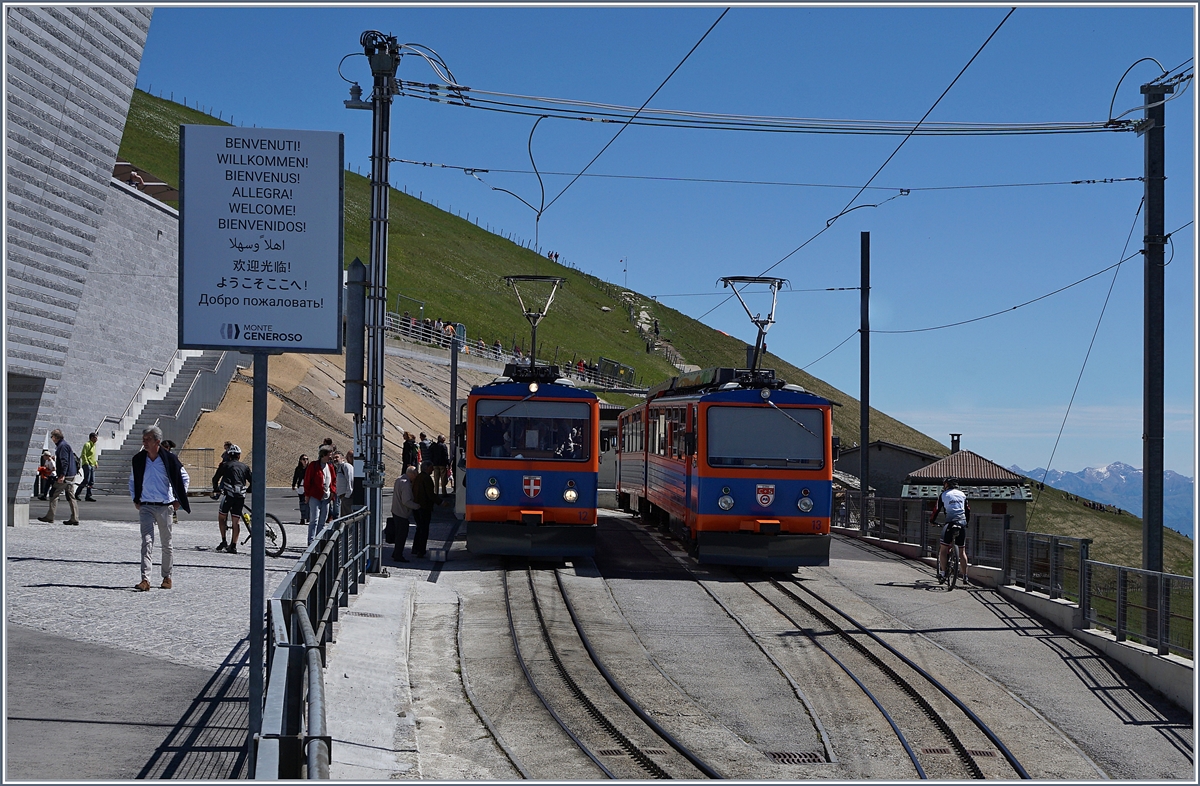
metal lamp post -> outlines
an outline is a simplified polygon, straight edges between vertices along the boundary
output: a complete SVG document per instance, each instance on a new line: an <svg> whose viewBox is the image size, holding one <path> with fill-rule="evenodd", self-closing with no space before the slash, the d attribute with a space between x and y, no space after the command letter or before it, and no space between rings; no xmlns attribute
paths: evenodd
<svg viewBox="0 0 1200 786"><path fill-rule="evenodd" d="M364 485L369 516L369 544L371 548L373 572L381 572L382 512L382 490L384 479L383 430L384 422L384 329L385 325L389 194L390 115L392 98L399 92L395 77L400 59L400 47L395 37L375 31L365 31L359 39L372 71L374 83L370 102L360 100L361 91L356 84L351 90L352 99L345 102L347 109L371 109L373 114L371 185L370 256L365 322L367 341L365 425L364 434Z"/></svg>

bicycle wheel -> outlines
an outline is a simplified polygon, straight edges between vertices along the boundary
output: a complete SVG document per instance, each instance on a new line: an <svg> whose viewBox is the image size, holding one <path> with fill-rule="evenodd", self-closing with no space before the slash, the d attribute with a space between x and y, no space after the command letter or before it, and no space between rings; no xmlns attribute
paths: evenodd
<svg viewBox="0 0 1200 786"><path fill-rule="evenodd" d="M947 583L948 591L952 591L956 586L959 576L959 557L956 547L951 546L947 558Z"/></svg>
<svg viewBox="0 0 1200 786"><path fill-rule="evenodd" d="M265 513L264 540L264 550L267 555L276 558L281 557L286 547L286 531L278 518L273 514Z"/></svg>

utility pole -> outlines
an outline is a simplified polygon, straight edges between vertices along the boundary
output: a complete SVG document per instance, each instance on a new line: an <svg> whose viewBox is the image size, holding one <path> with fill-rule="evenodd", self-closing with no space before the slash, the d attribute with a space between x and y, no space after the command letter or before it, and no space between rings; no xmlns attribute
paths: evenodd
<svg viewBox="0 0 1200 786"><path fill-rule="evenodd" d="M1146 84L1141 87L1146 106L1144 120L1135 128L1144 140L1144 180L1145 206L1144 229L1144 373L1143 408L1143 569L1158 572L1163 570L1164 371L1164 290L1165 134L1165 98L1174 88L1167 85Z"/></svg>
<svg viewBox="0 0 1200 786"><path fill-rule="evenodd" d="M369 512L368 536L373 572L382 572L381 550L382 536L382 491L384 480L383 430L384 420L384 356L389 200L390 111L393 97L398 91L395 77L401 56L396 37L366 30L359 39L372 69L374 84L370 102L373 115L369 278L366 313L367 353L364 484ZM347 101L347 108L361 108L352 105L353 101Z"/></svg>
<svg viewBox="0 0 1200 786"><path fill-rule="evenodd" d="M868 449L869 437L870 360L869 345L870 238L870 232L860 232L860 260L861 264L860 283L860 448L859 452L860 464L860 532L866 534L868 527L869 453Z"/></svg>
<svg viewBox="0 0 1200 786"><path fill-rule="evenodd" d="M1143 475L1143 569L1159 573L1163 572L1163 475L1164 453L1164 333L1165 165L1165 97L1174 90L1171 86L1151 84L1141 86L1146 108L1144 120L1135 128L1144 140L1144 299ZM1169 649L1163 635L1169 615L1169 596L1162 592L1161 581L1147 581L1145 627L1148 639L1156 642L1158 654L1166 655Z"/></svg>

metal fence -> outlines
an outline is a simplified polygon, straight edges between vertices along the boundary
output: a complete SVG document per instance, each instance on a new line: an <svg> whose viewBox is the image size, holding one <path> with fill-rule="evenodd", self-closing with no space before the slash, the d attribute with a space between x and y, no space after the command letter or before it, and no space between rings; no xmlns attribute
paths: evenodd
<svg viewBox="0 0 1200 786"><path fill-rule="evenodd" d="M834 524L845 527L860 527L865 517L867 535L904 544L917 546L921 556L937 556L942 524L929 524L935 503L929 500L871 497L866 500L866 517L861 514L860 498L858 492L838 492L834 501ZM966 547L970 564L998 568L1002 566L1004 539L1012 518L1005 515L973 515L967 525Z"/></svg>
<svg viewBox="0 0 1200 786"><path fill-rule="evenodd" d="M1085 574L1091 540L1019 531L1008 532L1006 559L1003 565L1003 584L1022 586L1027 591L1038 591L1052 598L1064 598L1080 605L1084 599L1082 578Z"/></svg>
<svg viewBox="0 0 1200 786"><path fill-rule="evenodd" d="M1132 568L1088 560L1086 566L1086 594L1083 609L1085 620L1092 625L1112 630L1118 641L1132 640L1155 648L1160 656L1172 653L1193 659L1193 578Z"/></svg>
<svg viewBox="0 0 1200 786"><path fill-rule="evenodd" d="M298 778L328 779L331 747L326 721L323 669L326 663L326 645L333 640L333 624L337 621L339 608L348 606L350 594L356 594L366 578L369 557L368 510L364 508L331 523L311 544L267 602L266 676L262 728L257 738L254 778L261 780Z"/></svg>
<svg viewBox="0 0 1200 786"><path fill-rule="evenodd" d="M1089 559L1090 540L1038 533L1009 532L1003 568L1003 583L1071 601L1080 607L1085 624L1111 630L1119 641L1131 640L1155 648L1160 655L1172 653L1193 659L1193 578L1103 563Z"/></svg>
<svg viewBox="0 0 1200 786"><path fill-rule="evenodd" d="M216 451L212 448L178 448L176 452L189 476L190 481L189 496L196 496L208 493L209 480L216 472Z"/></svg>

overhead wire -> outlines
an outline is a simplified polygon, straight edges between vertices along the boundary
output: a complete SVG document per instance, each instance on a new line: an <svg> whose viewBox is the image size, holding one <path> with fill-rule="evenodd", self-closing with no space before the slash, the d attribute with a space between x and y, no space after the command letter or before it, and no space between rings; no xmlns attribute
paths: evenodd
<svg viewBox="0 0 1200 786"><path fill-rule="evenodd" d="M1048 462L1045 468L1045 473L1029 514L1027 523L1031 523L1037 509L1037 504L1044 489L1045 478L1049 473L1058 446L1076 396L1100 327L1118 277L1121 264L1136 254L1125 258L1125 251L1127 250L1145 201L1144 196L1139 204L1121 254L1122 260L1115 265L1116 269L1108 290L1072 393L1069 401Z"/></svg>
<svg viewBox="0 0 1200 786"><path fill-rule="evenodd" d="M843 189L859 189L858 185L759 180L684 177L601 173L585 173L582 177L610 179L642 180L651 181L810 188ZM944 186L916 186L903 188L892 186L869 186L868 190L926 192L960 190L1107 184L1127 182L1144 182L1144 177L1097 178L1055 181L952 185ZM540 173L527 169L488 168L456 165L397 158L389 158L390 162L429 168L457 170L469 175L480 173L535 175ZM575 172L540 171L541 175L573 177Z"/></svg>
<svg viewBox="0 0 1200 786"><path fill-rule="evenodd" d="M904 334L926 332L960 326L1006 314L1050 297L1072 288L1119 266L1130 259L1144 253L1140 250L1123 258L1116 263L1055 290L1011 307L973 318L951 323L923 328L899 330L871 330L871 333L886 334ZM1164 239L1171 242L1171 235L1191 225L1191 220L1165 235Z"/></svg>
<svg viewBox="0 0 1200 786"><path fill-rule="evenodd" d="M1065 286L1040 296L1008 308L977 317L946 324L922 328L899 330L870 330L874 334L907 334L934 331L969 324L1009 313L1072 288L1119 266L1130 259L1142 253L1138 251L1128 257L1121 259L1116 263Z"/></svg>
<svg viewBox="0 0 1200 786"><path fill-rule="evenodd" d="M822 228L790 252L758 274L763 276L814 241L835 224L837 218L844 214L870 185L879 174L895 156L957 82L1015 11L1013 6L992 32L922 117L887 158L837 215ZM729 301L729 296L697 318L698 321Z"/></svg>
<svg viewBox="0 0 1200 786"><path fill-rule="evenodd" d="M860 334L860 330L855 330L848 336L826 353L801 368L802 371L806 370L830 355L846 343L855 336Z"/></svg>
<svg viewBox="0 0 1200 786"><path fill-rule="evenodd" d="M661 90L674 75L686 62L728 12L730 8L726 8L662 82L646 100L643 104L591 160L550 202L543 207L542 212L548 209L574 184L617 139L637 116Z"/></svg>
<svg viewBox="0 0 1200 786"><path fill-rule="evenodd" d="M914 125L912 121L865 120L743 115L676 110L637 108L591 102L520 95L480 90L454 85L442 85L402 81L400 96L506 114L552 117L556 119L603 123L712 130L788 133L865 135L910 135ZM1118 121L1110 117L1107 121L1065 121L1014 123L928 122L921 125L914 134L921 136L965 135L972 136L1040 135L1044 134L1121 132L1134 130L1132 121Z"/></svg>

